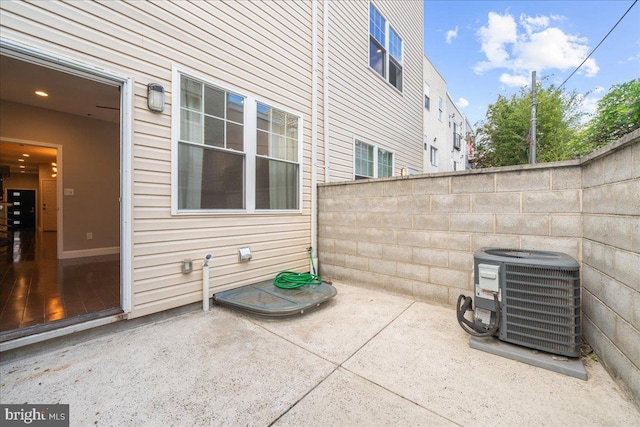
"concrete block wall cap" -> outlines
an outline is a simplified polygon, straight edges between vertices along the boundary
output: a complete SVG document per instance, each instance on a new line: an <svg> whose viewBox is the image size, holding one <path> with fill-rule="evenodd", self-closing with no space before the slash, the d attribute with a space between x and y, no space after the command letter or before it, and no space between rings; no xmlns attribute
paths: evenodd
<svg viewBox="0 0 640 427"><path fill-rule="evenodd" d="M580 161L581 164L586 164L591 162L599 158L613 153L628 146L638 143L640 143L640 129L636 129L636 130L622 137L616 141L611 143L606 146L583 157Z"/></svg>

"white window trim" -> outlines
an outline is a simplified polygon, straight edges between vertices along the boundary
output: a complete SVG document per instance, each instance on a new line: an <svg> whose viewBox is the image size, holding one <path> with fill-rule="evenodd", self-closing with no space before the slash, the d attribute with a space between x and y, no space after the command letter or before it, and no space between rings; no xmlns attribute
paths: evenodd
<svg viewBox="0 0 640 427"><path fill-rule="evenodd" d="M352 175L355 180L356 174L356 142L358 141L373 147L373 158L374 160L373 165L373 169L374 177L367 177L366 179L378 179L378 149L381 149L392 154L391 177L395 176L396 152L378 144L373 143L365 139L354 136L352 139L352 146L353 166Z"/></svg>
<svg viewBox="0 0 640 427"><path fill-rule="evenodd" d="M438 148L432 145L430 149L430 162L432 166L437 167L438 167ZM435 154L434 152L435 149Z"/></svg>
<svg viewBox="0 0 640 427"><path fill-rule="evenodd" d="M383 80L391 87L396 90L399 94L403 94L403 90L399 89L389 81L390 65L391 61L390 44L389 46L390 33L389 29L393 28L396 33L401 40L401 59L399 63L402 69L402 86L404 89L404 72L405 68L404 64L405 52L404 46L406 41L400 35L396 28L390 24L388 19L383 15L379 8L374 5L370 0L368 4L367 14L368 18L367 37L368 67L377 77ZM384 60L385 68L385 76L381 75L371 67L371 58L369 55L369 46L371 34L370 27L370 9L372 6L375 8L385 21L385 39L382 46L385 50L385 62Z"/></svg>
<svg viewBox="0 0 640 427"><path fill-rule="evenodd" d="M304 150L303 141L303 130L304 122L302 113L283 106L266 98L262 98L188 68L172 64L172 94L171 117L171 214L177 216L211 215L284 214L301 214L303 210L304 175L303 154ZM245 173L245 209L178 209L178 192L179 160L178 154L180 123L180 79L182 75L187 76L243 97L245 101L243 134L244 138ZM299 167L298 186L298 208L286 210L282 209L255 209L255 194L257 135L256 137L257 119L256 115L257 107L257 102L298 117L298 157L297 162Z"/></svg>

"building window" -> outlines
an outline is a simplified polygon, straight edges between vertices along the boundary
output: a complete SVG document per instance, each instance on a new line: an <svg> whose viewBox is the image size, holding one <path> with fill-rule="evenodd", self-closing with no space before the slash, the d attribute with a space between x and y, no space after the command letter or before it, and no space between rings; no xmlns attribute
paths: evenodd
<svg viewBox="0 0 640 427"><path fill-rule="evenodd" d="M401 38L388 22L382 16L376 8L370 2L369 27L369 66L382 77L399 90L402 91L403 73L403 62L402 58L403 42Z"/></svg>
<svg viewBox="0 0 640 427"><path fill-rule="evenodd" d="M357 140L355 142L355 179L363 179L388 177L393 175L393 153L373 145Z"/></svg>
<svg viewBox="0 0 640 427"><path fill-rule="evenodd" d="M236 94L211 86L182 75L180 83L180 125L178 149L178 205L179 209L245 209L244 187L245 151L243 134L244 130L244 98Z"/></svg>
<svg viewBox="0 0 640 427"><path fill-rule="evenodd" d="M438 114L438 118L441 122L442 121L443 113L443 102L442 98L439 97L438 108L439 109Z"/></svg>
<svg viewBox="0 0 640 427"><path fill-rule="evenodd" d="M391 152L378 148L377 165L378 163L378 173L377 177L388 177L392 176L393 172L393 157Z"/></svg>
<svg viewBox="0 0 640 427"><path fill-rule="evenodd" d="M301 116L259 102L251 96L245 96L194 77L178 74L179 116L174 122L178 128L177 151L177 191L174 209L184 212L193 211L228 211L252 212L259 210L298 210L300 201L300 172ZM255 129L246 129L247 123L255 123Z"/></svg>
<svg viewBox="0 0 640 427"><path fill-rule="evenodd" d="M461 136L459 132L459 126L454 121L453 126L453 145L454 149L460 150L461 146Z"/></svg>
<svg viewBox="0 0 640 427"><path fill-rule="evenodd" d="M430 110L430 88L429 84L425 83L424 86L424 106L429 112Z"/></svg>
<svg viewBox="0 0 640 427"><path fill-rule="evenodd" d="M299 176L298 153L298 117L257 102L257 150L255 183L256 181L256 194L255 205L256 209L298 209L298 186Z"/></svg>
<svg viewBox="0 0 640 427"><path fill-rule="evenodd" d="M430 155L430 159L431 165L438 167L437 152L437 148L433 146L431 146Z"/></svg>

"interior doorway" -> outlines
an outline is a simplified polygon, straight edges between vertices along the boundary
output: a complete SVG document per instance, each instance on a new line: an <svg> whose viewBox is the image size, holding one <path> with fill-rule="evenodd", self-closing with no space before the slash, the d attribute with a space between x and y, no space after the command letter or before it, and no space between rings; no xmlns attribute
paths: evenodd
<svg viewBox="0 0 640 427"><path fill-rule="evenodd" d="M57 185L56 180L50 179L46 179L42 181L42 205L41 209L42 227L43 231L57 231Z"/></svg>
<svg viewBox="0 0 640 427"><path fill-rule="evenodd" d="M34 334L123 312L121 250L122 149L121 112L123 83L65 68L54 62L48 64L2 55L0 63L0 165L9 166L9 176L3 178L4 203L10 216L8 236L4 241L0 263L0 342ZM48 93L46 99L34 95L36 90ZM46 158L39 157L43 150L49 152ZM16 216L15 201L20 210Z"/></svg>
<svg viewBox="0 0 640 427"><path fill-rule="evenodd" d="M6 199L8 203L8 223L9 231L27 229L34 229L36 224L36 190L15 188L8 188Z"/></svg>

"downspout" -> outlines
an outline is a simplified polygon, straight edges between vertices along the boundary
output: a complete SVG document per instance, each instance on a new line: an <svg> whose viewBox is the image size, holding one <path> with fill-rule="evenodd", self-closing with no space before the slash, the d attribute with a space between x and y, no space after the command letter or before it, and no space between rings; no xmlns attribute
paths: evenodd
<svg viewBox="0 0 640 427"><path fill-rule="evenodd" d="M318 0L313 0L312 7L312 102L311 130L312 158L311 181L311 245L314 257L317 256L317 144L318 122L318 57L317 49L318 47ZM313 262L318 265L316 258ZM312 271L313 266L310 266L310 271Z"/></svg>
<svg viewBox="0 0 640 427"><path fill-rule="evenodd" d="M323 10L324 14L323 19L323 96L324 122L323 145L324 149L324 172L325 182L330 182L330 167L329 136L329 12L330 0L323 1Z"/></svg>

